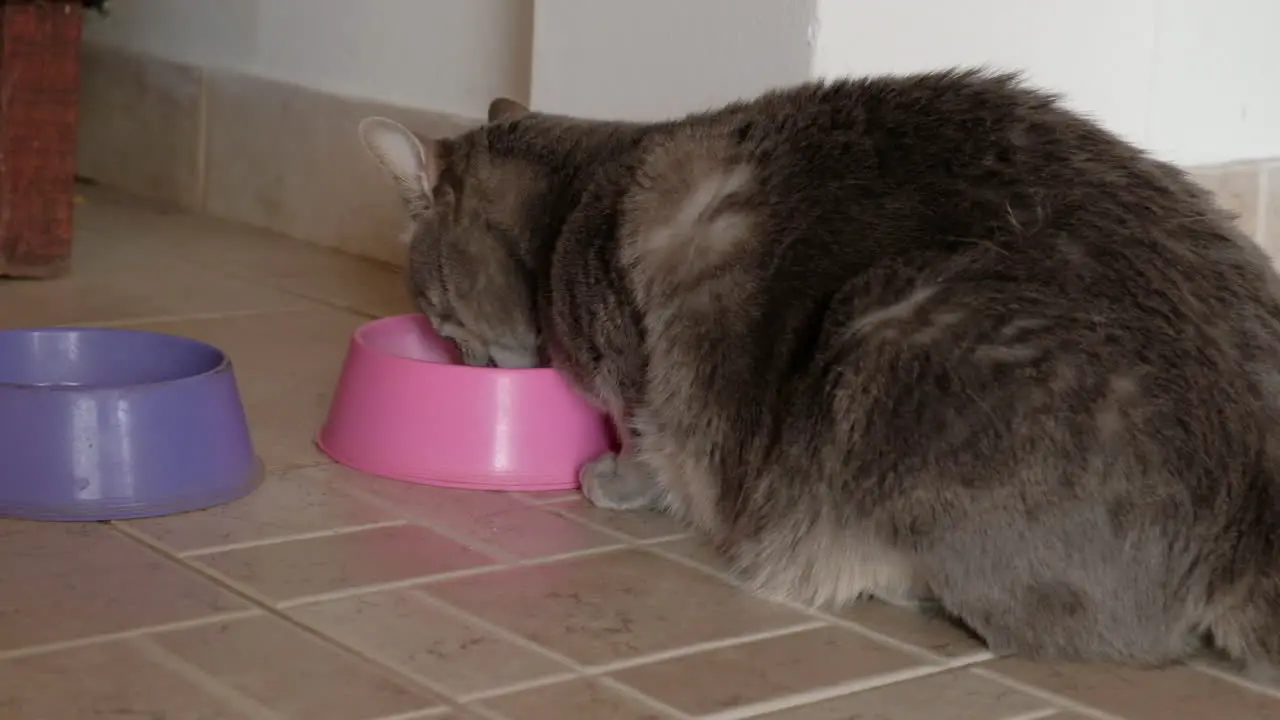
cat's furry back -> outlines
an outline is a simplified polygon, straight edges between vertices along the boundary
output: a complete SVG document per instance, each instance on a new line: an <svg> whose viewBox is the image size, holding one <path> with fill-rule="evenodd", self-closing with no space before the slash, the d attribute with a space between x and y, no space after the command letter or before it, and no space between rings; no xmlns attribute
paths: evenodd
<svg viewBox="0 0 1280 720"><path fill-rule="evenodd" d="M869 593L893 600L934 599L997 648L1044 656L1160 663L1183 657L1206 635L1234 656L1280 665L1280 285L1264 256L1181 170L1156 161L1008 75L952 72L808 84L684 119L651 125L595 123L534 113L496 102L491 123L458 138L428 141L406 155L391 127L366 133L366 141L418 206L410 264L425 311L486 362L544 354L631 431L624 452L586 467L583 487L596 504L622 508L662 502L713 538L747 580L762 592L812 603L841 603Z"/></svg>

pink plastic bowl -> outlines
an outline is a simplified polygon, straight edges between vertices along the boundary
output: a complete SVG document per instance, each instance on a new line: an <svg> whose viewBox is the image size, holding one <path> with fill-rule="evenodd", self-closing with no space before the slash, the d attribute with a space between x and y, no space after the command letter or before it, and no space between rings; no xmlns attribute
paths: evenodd
<svg viewBox="0 0 1280 720"><path fill-rule="evenodd" d="M550 369L498 369L461 366L455 345L434 333L425 317L405 314L369 322L354 333L325 425L318 436L319 447L338 463L376 475L432 485L493 490L540 491L578 488L578 468L611 448L611 430L605 417L578 396L557 371Z"/></svg>

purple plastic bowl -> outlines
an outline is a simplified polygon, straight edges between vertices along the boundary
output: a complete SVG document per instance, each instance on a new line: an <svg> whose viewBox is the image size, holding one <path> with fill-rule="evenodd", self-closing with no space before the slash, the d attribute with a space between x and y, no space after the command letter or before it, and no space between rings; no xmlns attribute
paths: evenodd
<svg viewBox="0 0 1280 720"><path fill-rule="evenodd" d="M155 516L206 508L242 497L260 485L264 470L254 451L230 361L220 350L198 341L165 334L127 330L67 327L0 331L0 516L38 520L95 521Z"/></svg>

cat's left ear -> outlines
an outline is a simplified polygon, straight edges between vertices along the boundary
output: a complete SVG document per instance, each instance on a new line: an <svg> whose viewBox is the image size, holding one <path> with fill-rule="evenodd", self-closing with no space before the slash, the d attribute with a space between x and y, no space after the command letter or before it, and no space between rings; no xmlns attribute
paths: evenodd
<svg viewBox="0 0 1280 720"><path fill-rule="evenodd" d="M443 165L441 154L440 141L420 138L402 125L386 118L378 117L368 117L359 124L358 132L365 147L383 169L395 180L399 193L412 212L430 210L436 185L439 181Z"/></svg>
<svg viewBox="0 0 1280 720"><path fill-rule="evenodd" d="M517 101L509 98L501 97L492 101L489 107L488 114L488 121L491 123L517 119L530 112L529 108Z"/></svg>

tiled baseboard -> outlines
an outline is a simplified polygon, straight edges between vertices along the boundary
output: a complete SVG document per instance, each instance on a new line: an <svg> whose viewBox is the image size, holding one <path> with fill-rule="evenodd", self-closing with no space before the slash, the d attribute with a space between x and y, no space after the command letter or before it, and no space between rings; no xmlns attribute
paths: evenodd
<svg viewBox="0 0 1280 720"><path fill-rule="evenodd" d="M228 220L274 231L360 256L402 264L404 252L395 241L404 220L397 200L358 142L355 130L360 118L374 113L391 117L424 134L450 135L478 122L454 116L348 98L285 83L226 72L193 68L90 45L85 48L78 166L81 175L107 185ZM1241 227L1280 261L1280 160L1235 163L1189 170L1238 216Z"/></svg>
<svg viewBox="0 0 1280 720"><path fill-rule="evenodd" d="M1280 159L1235 162L1222 165L1189 169L1195 179L1215 194L1224 207L1237 215L1237 224L1252 238L1280 265Z"/></svg>
<svg viewBox="0 0 1280 720"><path fill-rule="evenodd" d="M87 44L84 55L78 173L98 183L217 217L299 238L361 256L402 264L404 252L396 240L403 226L403 211L392 189L360 145L356 129L360 118L373 114L388 116L423 134L453 135L475 122L453 116L347 98L284 83L233 73L189 67Z"/></svg>

